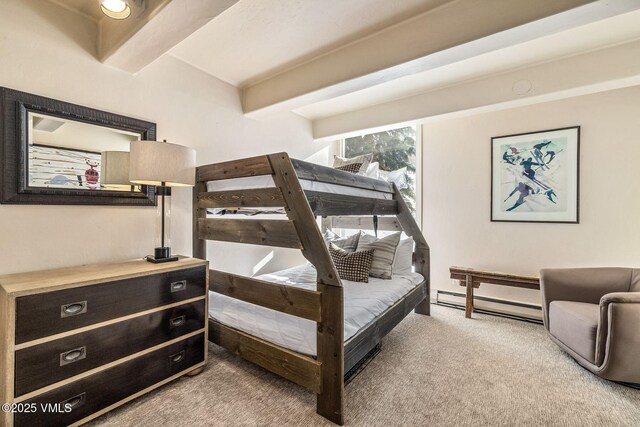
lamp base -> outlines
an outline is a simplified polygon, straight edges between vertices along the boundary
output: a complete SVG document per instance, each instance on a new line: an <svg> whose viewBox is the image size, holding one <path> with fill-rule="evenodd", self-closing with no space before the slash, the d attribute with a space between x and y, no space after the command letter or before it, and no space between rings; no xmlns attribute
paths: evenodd
<svg viewBox="0 0 640 427"><path fill-rule="evenodd" d="M169 262L178 261L179 257L178 256L174 256L166 258L156 258L153 256L147 256L146 259L148 262L155 263L164 263Z"/></svg>
<svg viewBox="0 0 640 427"><path fill-rule="evenodd" d="M147 256L146 259L148 262L155 263L162 263L176 261L178 260L178 256L172 256L171 253L170 247L159 247L154 249L154 256Z"/></svg>

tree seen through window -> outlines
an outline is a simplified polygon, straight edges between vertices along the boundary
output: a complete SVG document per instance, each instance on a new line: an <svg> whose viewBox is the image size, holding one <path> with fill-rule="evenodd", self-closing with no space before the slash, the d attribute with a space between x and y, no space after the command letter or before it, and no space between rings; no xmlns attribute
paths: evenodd
<svg viewBox="0 0 640 427"><path fill-rule="evenodd" d="M414 216L416 215L416 130L413 126L373 133L355 137L347 138L344 141L345 157L353 157L364 154L373 153L373 162L379 162L379 170L389 172L396 171L406 167L407 187L400 190L406 203Z"/></svg>

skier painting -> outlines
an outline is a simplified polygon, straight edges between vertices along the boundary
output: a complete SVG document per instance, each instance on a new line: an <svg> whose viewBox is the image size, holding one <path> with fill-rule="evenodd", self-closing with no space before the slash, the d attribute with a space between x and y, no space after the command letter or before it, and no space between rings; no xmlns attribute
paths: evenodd
<svg viewBox="0 0 640 427"><path fill-rule="evenodd" d="M578 161L579 127L492 138L492 195L492 220L505 221L546 221L541 218L546 218L551 222L577 222Z"/></svg>

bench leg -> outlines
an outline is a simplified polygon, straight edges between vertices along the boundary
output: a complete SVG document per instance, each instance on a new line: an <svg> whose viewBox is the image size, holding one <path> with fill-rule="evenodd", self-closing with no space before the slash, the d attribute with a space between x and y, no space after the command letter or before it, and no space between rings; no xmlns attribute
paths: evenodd
<svg viewBox="0 0 640 427"><path fill-rule="evenodd" d="M472 318L473 308L474 302L473 295L474 297L473 284L472 276L468 275L466 277L466 294L465 317L468 318Z"/></svg>

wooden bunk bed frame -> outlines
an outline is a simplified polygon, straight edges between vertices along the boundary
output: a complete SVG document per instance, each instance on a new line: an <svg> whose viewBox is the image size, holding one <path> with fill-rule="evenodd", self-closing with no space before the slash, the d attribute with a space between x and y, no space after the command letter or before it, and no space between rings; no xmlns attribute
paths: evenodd
<svg viewBox="0 0 640 427"><path fill-rule="evenodd" d="M197 167L193 197L193 256L206 260L206 240L214 240L300 249L305 258L317 269L317 290L313 291L273 283L214 270L210 271L210 290L246 302L317 322L317 358L295 352L209 319L209 340L244 358L316 393L318 413L336 424L343 425L344 393L344 374L379 344L380 340L412 310L425 315L430 315L429 266L429 247L418 226L395 186L386 182L289 158L286 152ZM377 220L379 230L402 230L415 241L414 262L415 270L426 278L422 283L345 343L343 335L344 321L343 288L315 217L323 216L323 227L373 229L373 215L384 215ZM207 218L206 209L232 207L259 208L283 207L288 220L261 219ZM208 192L206 182L271 174L275 186L271 188L249 188L240 190ZM392 194L392 200L303 190L300 179L353 187Z"/></svg>

